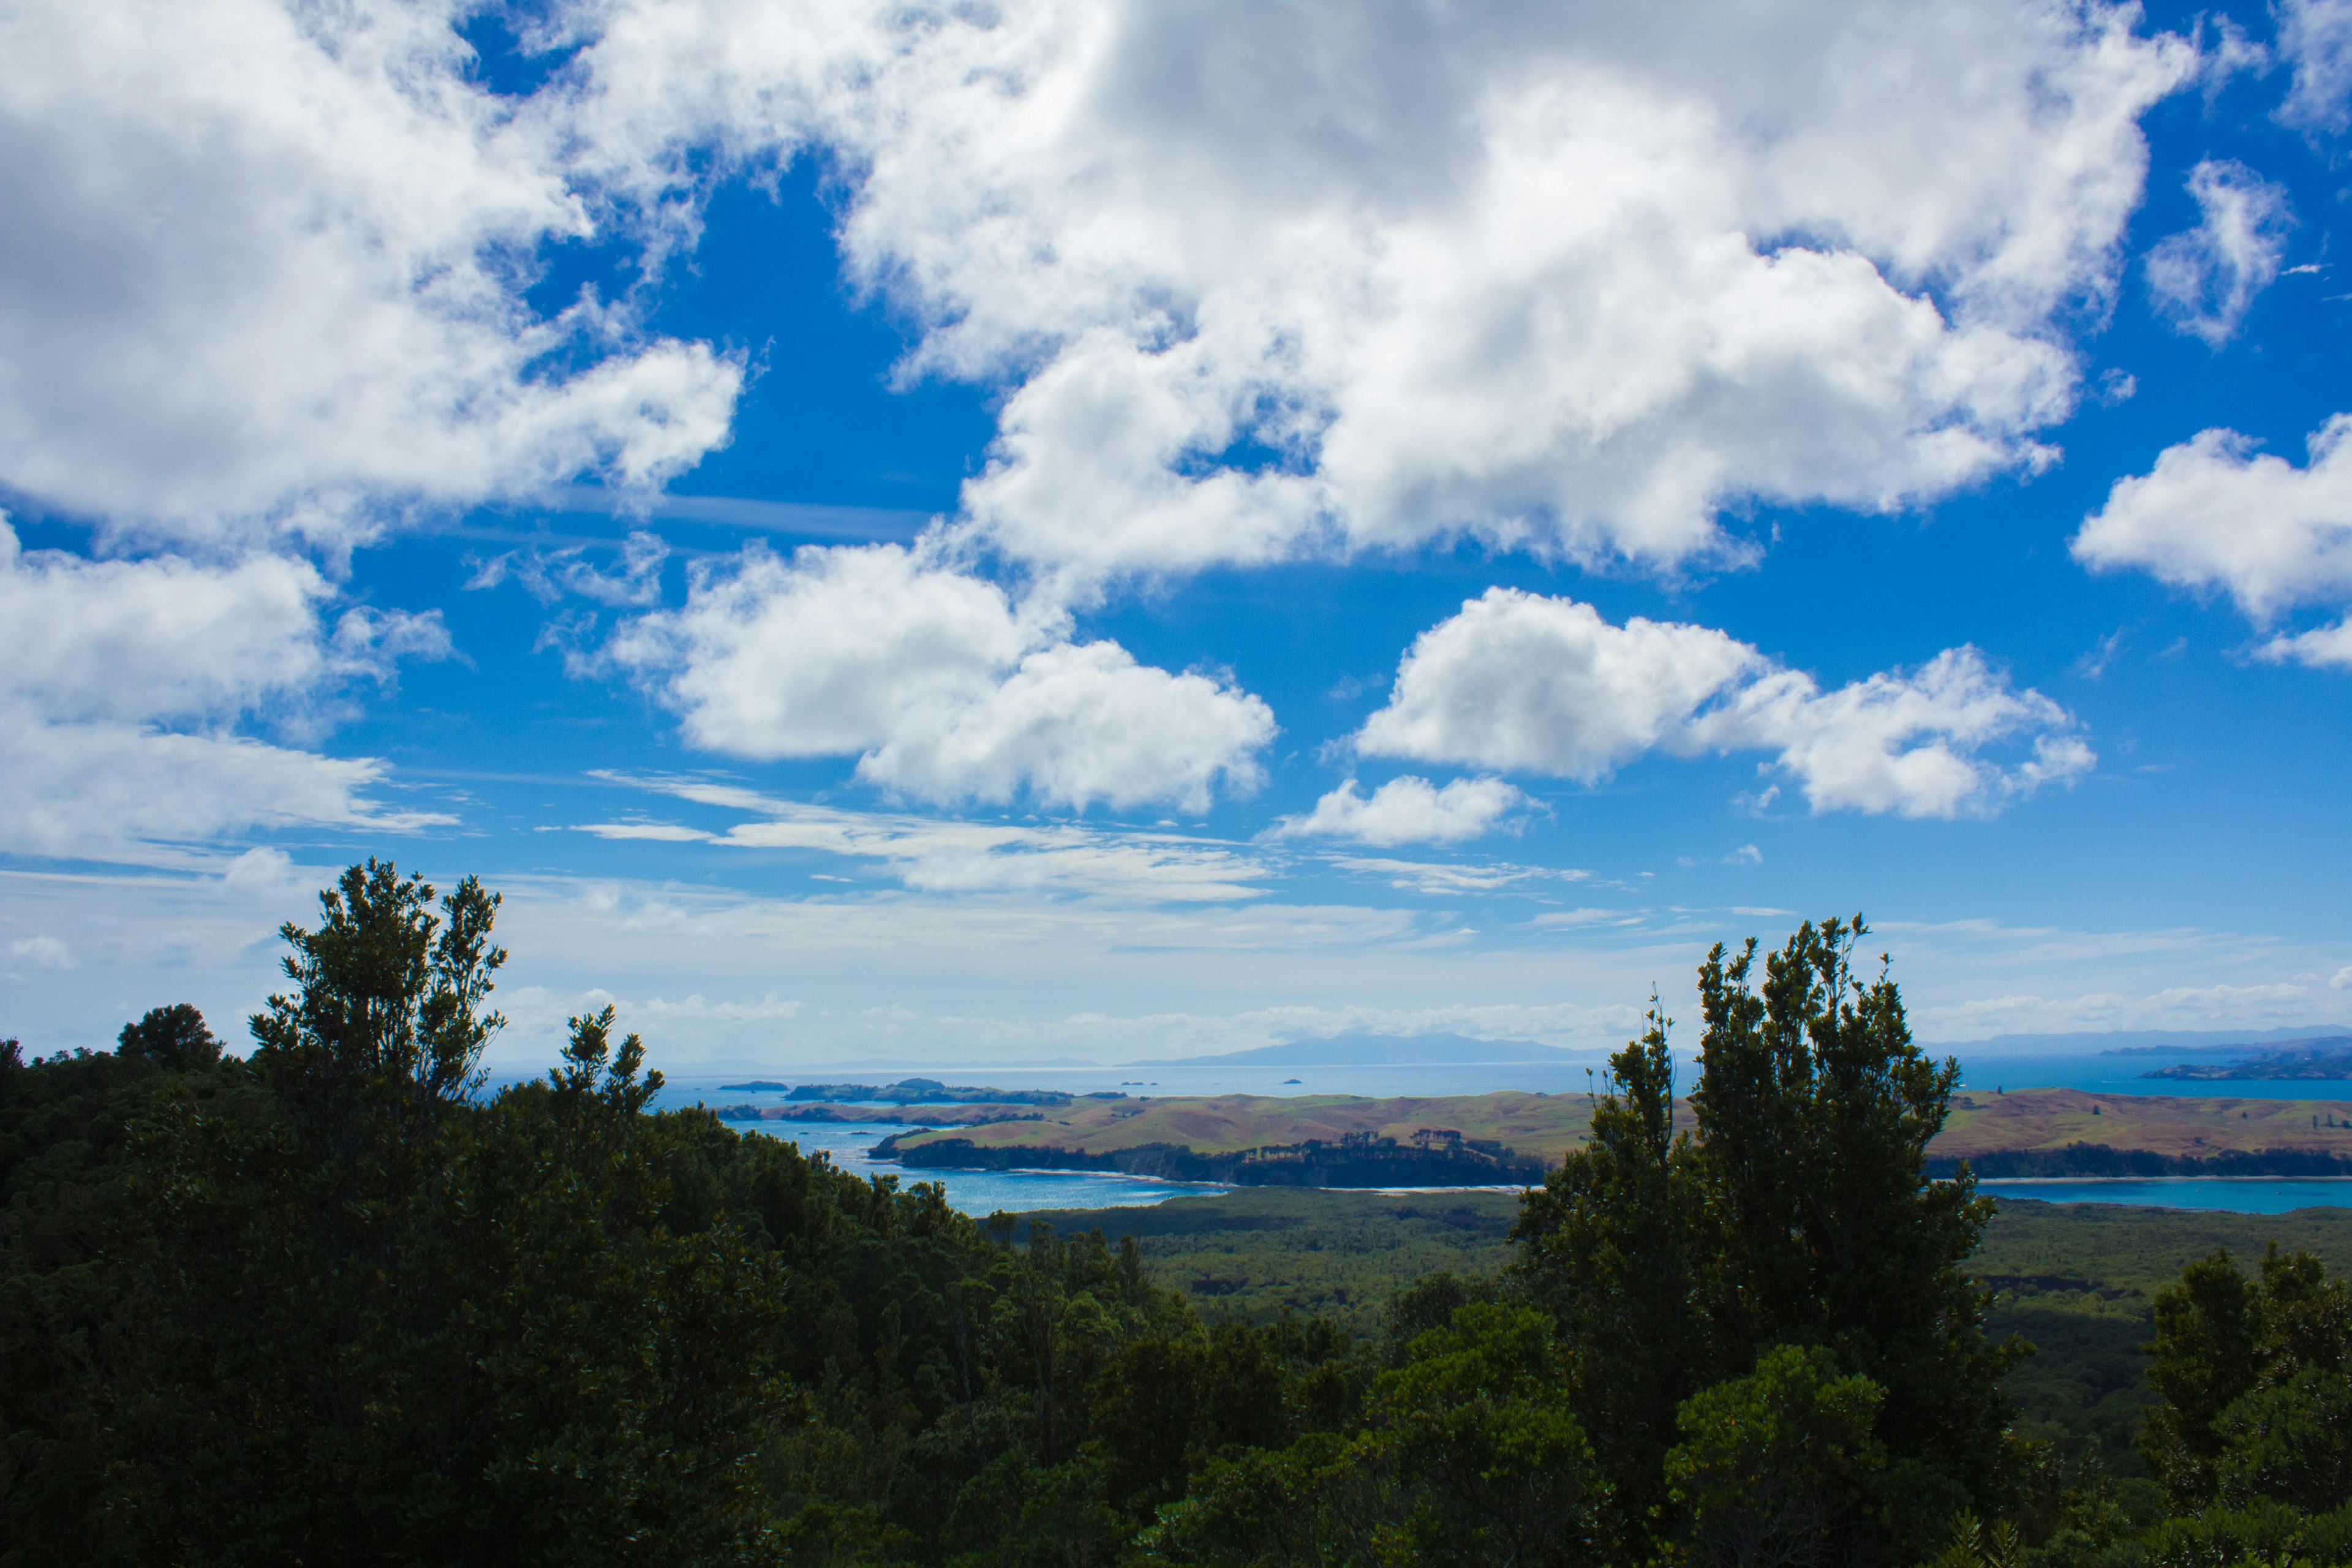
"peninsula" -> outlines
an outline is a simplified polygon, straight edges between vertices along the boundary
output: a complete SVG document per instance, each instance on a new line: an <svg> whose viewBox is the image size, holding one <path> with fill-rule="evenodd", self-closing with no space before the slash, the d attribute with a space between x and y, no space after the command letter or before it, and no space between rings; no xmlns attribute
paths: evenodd
<svg viewBox="0 0 2352 1568"><path fill-rule="evenodd" d="M2227 1063L2183 1063L2142 1073L2143 1078L2200 1081L2263 1080L2336 1080L2352 1079L2352 1035L2287 1042L2282 1047Z"/></svg>
<svg viewBox="0 0 2352 1568"><path fill-rule="evenodd" d="M1236 1096L1076 1100L1064 1108L929 1107L887 1116L871 1108L824 1107L824 1111L908 1125L877 1143L874 1153L914 1171L961 1169L1086 1169L1238 1184L1349 1187L1516 1185L1536 1181L1588 1135L1593 1102L1589 1095L1507 1092L1466 1097ZM1956 1095L1947 1126L1928 1150L1931 1172L1948 1175L1964 1158L1980 1177L2352 1174L2352 1101L2097 1094L2065 1088ZM1693 1125L1687 1106L1677 1107L1677 1125Z"/></svg>

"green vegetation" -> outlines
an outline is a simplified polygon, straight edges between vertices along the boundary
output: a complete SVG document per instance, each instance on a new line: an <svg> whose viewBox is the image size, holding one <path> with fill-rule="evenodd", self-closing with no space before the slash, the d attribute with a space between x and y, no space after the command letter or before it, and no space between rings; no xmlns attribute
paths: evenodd
<svg viewBox="0 0 2352 1568"><path fill-rule="evenodd" d="M1444 1272L1475 1279L1499 1275L1512 1258L1509 1234L1521 1208L1517 1194L1458 1192L1393 1195L1346 1190L1261 1187L1210 1197L1181 1197L1148 1207L1033 1213L1025 1217L1066 1235L1100 1231L1114 1247L1131 1237L1139 1244L1145 1276L1157 1286L1187 1294L1204 1314L1269 1321L1286 1311L1318 1316L1360 1337L1379 1333L1393 1297L1426 1275Z"/></svg>
<svg viewBox="0 0 2352 1568"><path fill-rule="evenodd" d="M2352 1211L2320 1207L2269 1216L2001 1198L1968 1268L1995 1292L1986 1328L1995 1341L2019 1334L2037 1350L2006 1374L2006 1388L2019 1410L2018 1431L2069 1458L2092 1451L2117 1476L2145 1473L2134 1443L2153 1394L2145 1380L2155 1298L2190 1263L2220 1248L2251 1258L2272 1244L2316 1255L2331 1271L2352 1269ZM1135 1237L1147 1279L1164 1289L1188 1293L1202 1314L1270 1321L1286 1311L1319 1315L1360 1336L1378 1332L1391 1299L1422 1277L1442 1271L1474 1282L1502 1277L1516 1255L1508 1237L1521 1206L1517 1195L1477 1192L1391 1195L1355 1192L1251 1188L1218 1197L1184 1197L1147 1208L1048 1212L1027 1216L1065 1234L1100 1230L1112 1247Z"/></svg>
<svg viewBox="0 0 2352 1568"><path fill-rule="evenodd" d="M563 1066L542 1081L482 1094L498 900L469 879L446 896L371 861L324 895L317 927L286 926L288 989L251 1020L254 1049L237 1059L188 1007L162 1007L125 1028L117 1053L0 1060L0 1563L499 1563L938 1564L957 1568L1816 1563L1967 1564L2352 1563L2352 1293L2329 1277L2348 1235L2322 1218L2102 1217L2021 1204L1999 1217L1969 1182L1923 1179L1954 1080L1911 1045L1894 985L1850 971L1859 923L1804 927L1776 954L1712 952L1700 973L1703 1076L1678 1114L1662 1016L1616 1058L1584 1142L1530 1195L1255 1193L1116 1215L1118 1237L958 1215L933 1186L861 1182L701 1111L651 1112L659 1079L607 1012L574 1019ZM2262 1231L2314 1251L2270 1251L2250 1279L2225 1253ZM2000 1332L2032 1313L2053 1342L2042 1359Z"/></svg>

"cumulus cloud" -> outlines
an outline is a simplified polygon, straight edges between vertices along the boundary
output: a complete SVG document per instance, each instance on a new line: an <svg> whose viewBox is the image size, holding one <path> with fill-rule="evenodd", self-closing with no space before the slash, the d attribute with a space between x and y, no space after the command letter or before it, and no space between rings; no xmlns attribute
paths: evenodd
<svg viewBox="0 0 2352 1568"><path fill-rule="evenodd" d="M562 127L536 102L515 106L478 80L457 24L477 8L456 0L363 0L327 6L260 0L34 0L0 15L0 199L11 233L0 254L0 481L58 507L181 537L249 537L257 525L342 541L407 503L466 503L588 474L626 486L655 486L725 439L743 366L704 345L644 338L626 310L585 297L550 315L526 302L541 246L609 238L567 168Z"/></svg>
<svg viewBox="0 0 2352 1568"><path fill-rule="evenodd" d="M2095 763L2064 710L2036 691L2014 691L1971 647L1945 651L1915 671L1883 672L1831 691L1715 628L1633 618L1620 627L1577 601L1496 587L1417 638L1403 658L1388 701L1354 737L1357 750L1370 754L1553 774L1593 784L1639 755L1763 751L1803 789L1811 808L1942 817L1989 815L2047 783L2070 783ZM2029 754L2005 767L1979 754L1996 742L2023 742Z"/></svg>
<svg viewBox="0 0 2352 1568"><path fill-rule="evenodd" d="M2255 297L2277 277L2294 216L2286 191L2238 162L2207 160L2195 166L2187 186L2201 210L2199 227L2166 238L2150 250L2145 264L2148 286L2159 311L2179 331L2218 349L2234 336Z"/></svg>
<svg viewBox="0 0 2352 1568"><path fill-rule="evenodd" d="M1457 779L1439 788L1422 777L1405 775L1382 784L1367 798L1352 778L1321 797L1311 813L1281 818L1273 831L1281 837L1325 837L1381 846L1420 842L1450 843L1478 837L1502 825L1508 816L1533 804L1520 790L1497 778Z"/></svg>
<svg viewBox="0 0 2352 1568"><path fill-rule="evenodd" d="M1496 587L1418 638L1404 657L1389 702L1367 721L1355 743L1366 754L1465 761L1505 770L1558 775L1592 784L1629 760L1658 746L1706 700L1765 664L1758 651L1716 629L1635 617L1622 626L1610 625L1590 605Z"/></svg>
<svg viewBox="0 0 2352 1568"><path fill-rule="evenodd" d="M1881 672L1826 693L1804 672L1775 668L1692 718L1680 742L1692 749L1775 751L1777 766L1798 780L1813 812L1841 809L1916 817L1988 816L2049 783L2070 784L2095 764L2065 710L2036 690L2014 691L1973 647L1943 651L1915 671ZM2022 740L2029 754L2004 768L1977 754L1996 742Z"/></svg>
<svg viewBox="0 0 2352 1568"><path fill-rule="evenodd" d="M759 759L856 754L859 778L919 799L1008 801L1024 791L1040 802L1074 806L1168 801L1203 807L1216 786L1246 791L1259 781L1255 754L1276 732L1265 702L1212 676L1142 667L1114 642L1072 642L1066 615L1040 599L1017 606L1002 588L897 546L805 547L786 559L755 544L727 562L697 563L683 609L651 613L625 626L606 651L679 711L688 740L709 750Z"/></svg>
<svg viewBox="0 0 2352 1568"><path fill-rule="evenodd" d="M2136 32L2137 7L1991 0L1788 7L1575 5L1520 8L1254 6L1245 34L1214 8L1070 0L885 8L617 0L578 26L569 122L604 187L688 222L705 173L822 144L843 178L842 248L854 280L904 308L923 334L903 370L1009 387L992 458L963 495L975 539L1021 560L1087 578L1397 544L1466 531L1503 543L1660 563L1738 552L1715 516L1746 499L1893 510L2049 457L2033 435L2071 411L2077 373L2058 313L2112 295L2120 235L2146 176L2140 113L2197 73L2191 44Z"/></svg>
<svg viewBox="0 0 2352 1568"><path fill-rule="evenodd" d="M13 528L0 519L0 623L11 627L11 657L0 666L0 731L8 736L8 765L0 771L0 849L47 855L134 858L154 844L207 840L247 827L315 823L401 830L437 818L385 810L364 793L385 773L377 761L333 759L236 734L236 721L253 715L275 717L299 730L318 727L320 698L353 679L388 679L396 658L446 655L449 643L437 617L352 610L331 626L320 612L334 595L309 563L265 554L215 566L169 557L142 561L90 561L56 552L23 552Z"/></svg>
<svg viewBox="0 0 2352 1568"><path fill-rule="evenodd" d="M2095 571L2141 570L2173 586L2226 592L2247 616L2264 626L2299 605L2345 605L2352 593L2352 415L2336 415L2308 437L2308 463L2300 469L2233 430L2210 428L2160 454L2150 473L2118 479L2102 509L2087 517L2071 545L2077 559ZM2273 638L2263 650L2271 657L2319 665L2352 665L2352 630L2342 626Z"/></svg>
<svg viewBox="0 0 2352 1568"><path fill-rule="evenodd" d="M2279 48L2294 68L2292 88L2279 113L2284 121L2313 130L2340 132L2352 124L2352 0L2278 0Z"/></svg>

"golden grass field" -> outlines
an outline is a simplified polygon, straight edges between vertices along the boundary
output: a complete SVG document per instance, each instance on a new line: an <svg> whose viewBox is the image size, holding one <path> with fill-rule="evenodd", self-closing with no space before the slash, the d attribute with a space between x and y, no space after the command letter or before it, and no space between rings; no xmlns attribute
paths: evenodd
<svg viewBox="0 0 2352 1568"><path fill-rule="evenodd" d="M1207 1155L1317 1141L1334 1144L1349 1133L1370 1133L1409 1143L1420 1130L1451 1130L1555 1163L1586 1136L1592 1106L1588 1095L1502 1092L1477 1096L1388 1099L1342 1096L1170 1098L1084 1100L1034 1119L1001 1120L1008 1107L923 1108L946 1121L961 1115L980 1123L902 1133L900 1148L950 1137L992 1148L1052 1148L1097 1154L1150 1145L1175 1145ZM1937 1155L1967 1157L1993 1152L2057 1149L2077 1142L2181 1156L2292 1150L2352 1155L2352 1103L2341 1100L2105 1095L2064 1089L2027 1089L2000 1094L1973 1090L1956 1096L1948 1126L1930 1149Z"/></svg>

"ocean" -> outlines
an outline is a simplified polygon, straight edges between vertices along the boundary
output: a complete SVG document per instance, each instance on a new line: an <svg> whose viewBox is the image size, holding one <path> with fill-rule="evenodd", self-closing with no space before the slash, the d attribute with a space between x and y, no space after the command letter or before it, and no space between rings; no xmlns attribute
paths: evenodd
<svg viewBox="0 0 2352 1568"><path fill-rule="evenodd" d="M1117 1089L1132 1095L1175 1096L1333 1094L1444 1097L1499 1091L1582 1092L1596 1085L1604 1055L1559 1063L1284 1068L1254 1065L1027 1068L898 1067L669 1077L658 1102L664 1106L782 1103L785 1091L728 1089L722 1086L756 1078L779 1082L891 1082L919 1075L950 1083L1082 1093ZM839 1168L859 1174L940 1181L954 1206L970 1214L1150 1205L1173 1195L1222 1192L1221 1187L1099 1173L1029 1171L915 1173L870 1159L866 1151L899 1126L886 1124L768 1122L758 1130L826 1152ZM2148 1068L2197 1060L2229 1060L2238 1052L2198 1056L2022 1055L1961 1054L1962 1087L1977 1089L2063 1087L2111 1094L2215 1095L2339 1100L2352 1117L2352 1080L2250 1080L2221 1083L2143 1078ZM2352 1180L2168 1178L2142 1181L1985 1182L1986 1192L2013 1197L2270 1214L2305 1206L2352 1207ZM1696 1080L1696 1066L1682 1066L1684 1087Z"/></svg>

